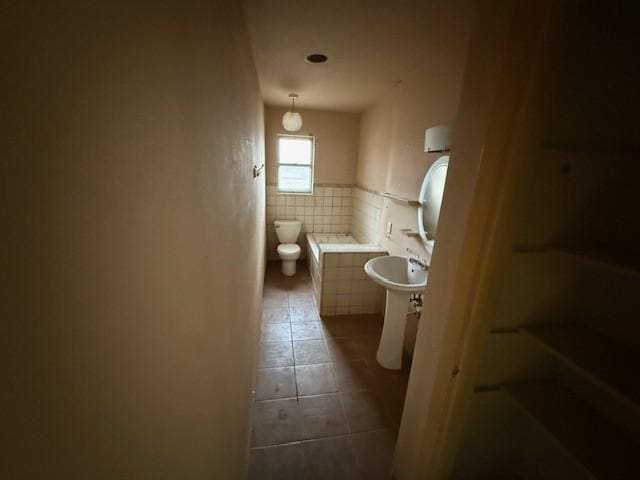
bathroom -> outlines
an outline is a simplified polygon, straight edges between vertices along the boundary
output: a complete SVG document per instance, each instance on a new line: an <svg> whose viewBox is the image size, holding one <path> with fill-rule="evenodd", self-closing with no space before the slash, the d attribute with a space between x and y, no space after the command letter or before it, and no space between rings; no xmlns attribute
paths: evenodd
<svg viewBox="0 0 640 480"><path fill-rule="evenodd" d="M316 24L315 18L327 15L328 7L315 7L316 15L303 15L308 6L289 7L288 17L296 27L279 29L277 13L258 2L249 2L247 11L250 34L264 98L266 209L265 213L267 269L264 290L264 313L256 385L249 469L252 478L386 478L391 468L423 302L424 285L419 282L409 291L387 291L365 273L365 263L382 256L404 259L400 269L426 278L431 257L462 84L472 13L462 8L455 17L453 40L434 51L434 35L446 28L444 21L428 35L419 36L420 21L411 21L409 12L395 14L395 20L407 23L405 34L393 39L386 19L373 12L366 20L381 31L366 42L384 42L395 70L369 63L370 82L363 86L365 65L351 65L363 45L341 45L338 25ZM435 164L429 178L440 178L423 192L424 178ZM295 90L288 90L279 77L286 71ZM385 313L388 294L399 305ZM410 51L400 53L410 38L417 42ZM350 71L354 81L338 80ZM411 13L426 16L427 7ZM283 239L288 227L293 237Z"/></svg>
<svg viewBox="0 0 640 480"><path fill-rule="evenodd" d="M381 1L207 0L96 2L49 0L3 4L2 109L2 265L3 441L2 478L18 479L398 479L542 478L547 479L639 478L640 398L637 387L640 232L637 210L640 90L635 13L624 2L424 0Z"/></svg>

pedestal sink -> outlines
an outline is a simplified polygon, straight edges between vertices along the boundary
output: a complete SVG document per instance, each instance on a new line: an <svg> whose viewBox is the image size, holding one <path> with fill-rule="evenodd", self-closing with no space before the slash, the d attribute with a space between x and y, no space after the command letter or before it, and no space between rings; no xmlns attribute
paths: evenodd
<svg viewBox="0 0 640 480"><path fill-rule="evenodd" d="M380 256L370 260L363 266L366 273L373 281L386 288L386 301L383 330L376 357L379 364L388 369L400 369L402 365L402 355L407 313L411 294L423 291L427 284L428 272L425 265L420 261L401 256Z"/></svg>

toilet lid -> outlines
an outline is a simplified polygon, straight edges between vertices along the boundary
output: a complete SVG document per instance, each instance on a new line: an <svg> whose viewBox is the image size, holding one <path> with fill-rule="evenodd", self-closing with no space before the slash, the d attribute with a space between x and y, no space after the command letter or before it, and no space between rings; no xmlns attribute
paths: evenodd
<svg viewBox="0 0 640 480"><path fill-rule="evenodd" d="M280 244L277 248L277 252L284 254L296 254L300 252L300 246L297 244Z"/></svg>

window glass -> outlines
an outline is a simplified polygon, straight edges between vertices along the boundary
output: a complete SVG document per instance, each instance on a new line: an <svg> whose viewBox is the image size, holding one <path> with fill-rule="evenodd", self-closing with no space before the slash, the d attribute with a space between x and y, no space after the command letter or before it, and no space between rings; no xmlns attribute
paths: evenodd
<svg viewBox="0 0 640 480"><path fill-rule="evenodd" d="M312 145L313 143L311 138L303 138L287 137L281 136L279 139L279 164L292 164L311 165L312 159Z"/></svg>
<svg viewBox="0 0 640 480"><path fill-rule="evenodd" d="M278 193L292 193L311 194L313 190L314 137L280 135L278 138L278 164L277 187Z"/></svg>
<svg viewBox="0 0 640 480"><path fill-rule="evenodd" d="M280 165L279 168L279 186L278 190L282 192L310 193L311 177L311 171L309 167L303 166Z"/></svg>

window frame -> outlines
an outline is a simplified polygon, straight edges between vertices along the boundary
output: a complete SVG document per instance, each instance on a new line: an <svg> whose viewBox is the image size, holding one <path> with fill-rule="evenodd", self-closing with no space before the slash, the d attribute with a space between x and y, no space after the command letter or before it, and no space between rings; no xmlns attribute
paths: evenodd
<svg viewBox="0 0 640 480"><path fill-rule="evenodd" d="M301 135L281 134L277 134L276 147L276 195L299 195L312 196L314 189L315 152L316 150L316 140L314 135ZM302 138L311 140L311 163L307 165L295 163L280 163L280 138ZM310 192L281 191L280 184L279 170L280 166L286 166L305 167L310 168L311 172L310 179Z"/></svg>

